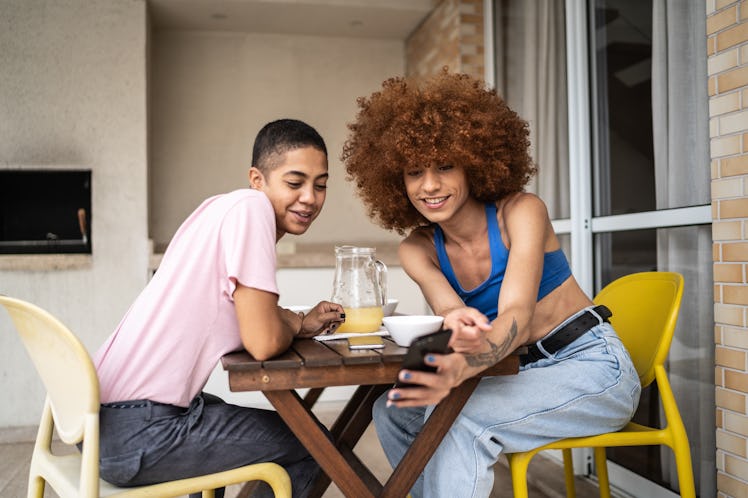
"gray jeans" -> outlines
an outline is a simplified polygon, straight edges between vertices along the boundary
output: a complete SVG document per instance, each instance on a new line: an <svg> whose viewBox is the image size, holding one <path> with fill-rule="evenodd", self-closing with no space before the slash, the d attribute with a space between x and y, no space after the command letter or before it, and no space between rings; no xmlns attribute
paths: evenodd
<svg viewBox="0 0 748 498"><path fill-rule="evenodd" d="M118 486L136 486L168 481L227 470L254 463L272 461L284 467L290 475L294 497L306 497L319 471L318 465L275 411L242 407L226 403L216 396L203 393L195 398L187 408L153 402L149 400L136 400L102 404L100 414L100 474L102 478ZM268 485L262 484L253 496L273 496ZM216 496L223 496L222 491L217 491Z"/></svg>

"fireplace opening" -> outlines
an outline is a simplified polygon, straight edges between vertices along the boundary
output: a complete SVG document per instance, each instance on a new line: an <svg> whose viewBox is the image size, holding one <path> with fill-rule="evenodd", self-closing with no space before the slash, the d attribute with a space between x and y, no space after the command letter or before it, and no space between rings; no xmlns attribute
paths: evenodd
<svg viewBox="0 0 748 498"><path fill-rule="evenodd" d="M91 253L91 170L0 170L0 254L81 253Z"/></svg>

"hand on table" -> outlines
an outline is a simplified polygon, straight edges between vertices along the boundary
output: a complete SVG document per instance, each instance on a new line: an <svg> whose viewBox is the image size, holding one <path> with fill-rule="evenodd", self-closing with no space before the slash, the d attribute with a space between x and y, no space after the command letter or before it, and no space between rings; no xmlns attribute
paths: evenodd
<svg viewBox="0 0 748 498"><path fill-rule="evenodd" d="M327 301L321 301L305 315L303 317L301 325L301 329L297 336L304 338L310 338L323 333L332 333L343 322L345 317L343 308L341 305Z"/></svg>

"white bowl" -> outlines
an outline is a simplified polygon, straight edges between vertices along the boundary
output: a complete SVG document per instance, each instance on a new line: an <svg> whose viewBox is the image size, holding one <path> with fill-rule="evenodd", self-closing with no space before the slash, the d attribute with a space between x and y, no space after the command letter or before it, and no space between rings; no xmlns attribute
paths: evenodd
<svg viewBox="0 0 748 498"><path fill-rule="evenodd" d="M384 316L391 316L395 311L400 300L396 299L388 299L386 304L382 306L383 310Z"/></svg>
<svg viewBox="0 0 748 498"><path fill-rule="evenodd" d="M313 306L307 305L293 305L291 306L286 306L285 308L292 311L296 313L302 312L306 314L310 311L312 310Z"/></svg>
<svg viewBox="0 0 748 498"><path fill-rule="evenodd" d="M443 317L431 315L398 315L398 316L383 317L383 323L396 343L401 346L408 347L415 338L433 332L437 331L441 328L443 321Z"/></svg>

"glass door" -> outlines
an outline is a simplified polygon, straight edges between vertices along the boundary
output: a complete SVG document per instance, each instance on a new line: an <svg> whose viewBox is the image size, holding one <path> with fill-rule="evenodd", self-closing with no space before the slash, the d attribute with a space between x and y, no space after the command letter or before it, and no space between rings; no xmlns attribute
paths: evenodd
<svg viewBox="0 0 748 498"><path fill-rule="evenodd" d="M698 489L712 489L709 482L700 483L699 467L705 463L700 454L712 449L714 421L712 325L713 321L711 231L708 155L692 162L675 164L667 149L675 144L687 148L690 142L684 135L682 143L669 140L668 131L679 124L668 122L674 117L666 98L672 84L665 76L679 63L665 47L678 34L663 19L668 14L652 0L592 0L587 4L590 101L592 208L590 228L592 232L594 291L623 275L640 271L664 270L682 272L687 283L678 327L669 358L669 374L681 407L696 408L682 411L691 442ZM637 496L672 496L671 491L677 491L677 479L670 449L661 446L609 449L607 458L615 464L611 475L627 489L641 485ZM634 421L657 426L661 422L657 389L649 388L643 392ZM683 132L689 136L698 136L706 145L708 137L696 128ZM698 155L700 148L696 146L691 153ZM705 471L705 482L713 479ZM706 106L706 92L701 95Z"/></svg>
<svg viewBox="0 0 748 498"><path fill-rule="evenodd" d="M487 78L514 109L530 122L533 155L540 169L534 191L546 201L578 281L591 296L620 275L641 271L678 271L685 276L686 292L669 360L669 376L682 412L691 444L697 487L703 497L711 496L714 485L714 381L711 226L708 130L700 130L696 113L683 117L669 101L679 70L705 76L705 62L684 60L677 46L678 27L667 21L666 2L658 0L495 0L486 2L486 9L493 17L490 56L494 63ZM676 496L677 484L671 452L665 447L612 449L608 453L611 483L637 497ZM635 421L657 425L660 415L657 391L644 391ZM590 451L575 458L575 472L595 477ZM706 105L706 89L697 86L688 100ZM704 16L703 4L686 0L677 6L698 6ZM702 125L709 122L705 111ZM702 71L695 62L704 62ZM562 97L554 89L564 89Z"/></svg>

